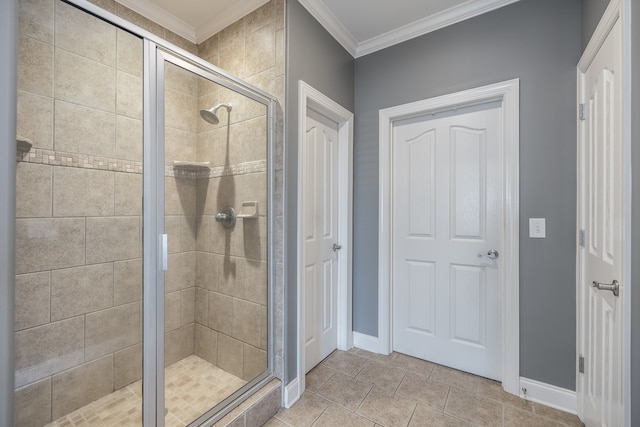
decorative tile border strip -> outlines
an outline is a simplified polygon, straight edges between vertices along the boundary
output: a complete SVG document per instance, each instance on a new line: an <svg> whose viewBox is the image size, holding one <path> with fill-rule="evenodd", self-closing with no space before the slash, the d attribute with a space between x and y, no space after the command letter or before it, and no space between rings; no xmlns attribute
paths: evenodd
<svg viewBox="0 0 640 427"><path fill-rule="evenodd" d="M17 150L16 161L21 162L89 169L105 170L109 171L142 174L142 162L101 157L82 154L35 148L29 150ZM266 160L257 160L259 161L248 162L231 165L214 167L207 170L198 171L179 169L172 166L165 166L165 176L194 179L203 178L214 178L254 173L267 172Z"/></svg>

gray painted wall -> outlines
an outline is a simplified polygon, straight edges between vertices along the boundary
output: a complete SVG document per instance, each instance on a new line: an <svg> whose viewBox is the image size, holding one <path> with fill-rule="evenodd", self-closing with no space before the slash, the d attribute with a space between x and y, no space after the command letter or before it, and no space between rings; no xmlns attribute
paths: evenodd
<svg viewBox="0 0 640 427"><path fill-rule="evenodd" d="M520 78L520 170L521 174L520 197L520 324L521 376L575 390L575 306L576 100L576 67L581 51L581 0L523 0L514 4L356 60L356 92L354 190L354 330L377 337L378 164L378 110L383 108L514 78ZM530 217L547 217L547 239L528 239L528 221Z"/></svg>
<svg viewBox="0 0 640 427"><path fill-rule="evenodd" d="M632 59L632 94L631 117L637 118L632 123L632 177L633 181L632 196L633 205L632 210L632 259L632 279L630 285L632 289L632 296L631 306L635 308L632 312L631 349L631 402L636 403L631 405L631 426L640 426L640 405L636 404L640 401L640 312L638 308L640 304L640 264L636 261L640 259L640 184L640 136L640 120L636 120L640 115L640 4L635 0L629 0L631 11L630 16L632 24L631 45Z"/></svg>
<svg viewBox="0 0 640 427"><path fill-rule="evenodd" d="M584 50L595 30L595 29L608 5L611 0L583 0L582 21L582 46Z"/></svg>
<svg viewBox="0 0 640 427"><path fill-rule="evenodd" d="M286 150L285 157L286 190L285 235L287 248L285 262L286 275L285 296L287 318L285 319L286 331L285 347L287 354L285 370L285 384L296 377L297 329L296 315L297 311L296 271L297 255L297 203L298 157L297 142L298 80L304 81L350 111L354 111L354 59L342 47L296 0L288 0L287 5L287 55L286 88L287 92L286 105Z"/></svg>
<svg viewBox="0 0 640 427"><path fill-rule="evenodd" d="M17 0L5 0L0 3L0 91L1 95L0 100L0 237L0 297L0 426L13 426L13 400L14 378L13 356L14 328L14 245L15 205L16 107L16 54Z"/></svg>

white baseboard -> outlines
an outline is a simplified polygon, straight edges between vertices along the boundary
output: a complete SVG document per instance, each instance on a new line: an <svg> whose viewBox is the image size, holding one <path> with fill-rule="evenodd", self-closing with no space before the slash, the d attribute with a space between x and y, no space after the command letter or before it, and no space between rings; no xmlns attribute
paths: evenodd
<svg viewBox="0 0 640 427"><path fill-rule="evenodd" d="M298 378L296 378L290 382L287 386L283 387L283 406L286 408L290 408L298 401L301 396L300 388L300 384Z"/></svg>
<svg viewBox="0 0 640 427"><path fill-rule="evenodd" d="M569 390L552 385L521 377L520 380L520 397L569 413L577 414L577 400L575 391ZM526 397L523 391L523 388L526 389Z"/></svg>
<svg viewBox="0 0 640 427"><path fill-rule="evenodd" d="M354 330L353 335L354 347L362 349L371 352L376 353L383 354L380 347L380 341L378 337L375 337L356 332Z"/></svg>

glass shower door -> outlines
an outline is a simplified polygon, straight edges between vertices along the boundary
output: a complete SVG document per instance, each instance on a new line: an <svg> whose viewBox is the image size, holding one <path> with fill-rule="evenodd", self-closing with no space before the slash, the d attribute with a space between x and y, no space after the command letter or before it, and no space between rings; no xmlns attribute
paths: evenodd
<svg viewBox="0 0 640 427"><path fill-rule="evenodd" d="M168 60L162 62L164 81L164 127L164 232L168 237L168 268L164 275L164 392L166 411L165 425L185 425L195 421L201 422L211 416L222 406L268 372L267 259L267 144L268 126L266 105L242 94L206 70L163 53Z"/></svg>

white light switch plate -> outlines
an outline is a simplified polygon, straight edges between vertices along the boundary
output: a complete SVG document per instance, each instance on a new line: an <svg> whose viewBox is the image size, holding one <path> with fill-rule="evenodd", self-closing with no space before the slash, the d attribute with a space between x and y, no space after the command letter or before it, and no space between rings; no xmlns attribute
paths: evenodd
<svg viewBox="0 0 640 427"><path fill-rule="evenodd" d="M529 238L546 238L546 218L529 218Z"/></svg>

